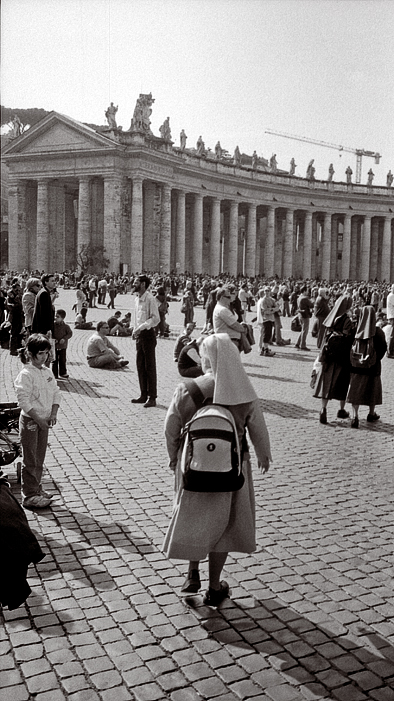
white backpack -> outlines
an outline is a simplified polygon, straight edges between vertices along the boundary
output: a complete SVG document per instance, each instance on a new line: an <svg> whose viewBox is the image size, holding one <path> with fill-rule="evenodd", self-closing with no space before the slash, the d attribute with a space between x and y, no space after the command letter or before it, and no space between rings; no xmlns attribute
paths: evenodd
<svg viewBox="0 0 394 701"><path fill-rule="evenodd" d="M183 446L181 460L181 468L183 475L184 489L188 491L205 492L221 492L236 491L240 489L244 483L244 477L242 473L242 456L234 417L228 408L218 404L210 404L197 410L191 419L185 426L182 433ZM190 387L191 381L184 382L196 404L195 396L201 390Z"/></svg>

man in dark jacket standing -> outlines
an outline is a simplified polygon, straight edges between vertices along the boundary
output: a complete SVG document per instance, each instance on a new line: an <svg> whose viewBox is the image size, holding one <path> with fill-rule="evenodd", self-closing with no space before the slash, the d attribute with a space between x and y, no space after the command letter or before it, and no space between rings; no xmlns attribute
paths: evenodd
<svg viewBox="0 0 394 701"><path fill-rule="evenodd" d="M310 300L307 287L303 286L301 289L301 293L298 299L298 310L301 326L301 331L296 343L295 348L307 351L309 350L306 345L306 340L309 328L310 320L314 306L312 301Z"/></svg>
<svg viewBox="0 0 394 701"><path fill-rule="evenodd" d="M35 307L32 322L32 333L41 333L46 335L51 331L50 339L53 335L54 329L54 309L52 304L51 293L55 290L56 284L55 278L53 274L44 274L41 279L43 286L36 296Z"/></svg>

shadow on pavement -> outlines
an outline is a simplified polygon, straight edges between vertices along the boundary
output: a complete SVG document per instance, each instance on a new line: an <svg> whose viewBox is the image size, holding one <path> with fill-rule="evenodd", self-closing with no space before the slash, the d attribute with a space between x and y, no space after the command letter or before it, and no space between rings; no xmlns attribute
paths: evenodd
<svg viewBox="0 0 394 701"><path fill-rule="evenodd" d="M260 379L264 379L282 382L293 383L299 383L299 381L289 378L262 374L256 373L247 372L247 376Z"/></svg>
<svg viewBox="0 0 394 701"><path fill-rule="evenodd" d="M85 380L73 378L66 382L59 382L58 387L59 385L60 390L65 392L78 394L98 398L102 398L115 399L119 397L100 394L95 388L101 387L105 390L105 386L99 383L91 382Z"/></svg>
<svg viewBox="0 0 394 701"><path fill-rule="evenodd" d="M306 409L299 405L275 400L264 399L260 398L260 403L263 410L265 412L292 419L311 419L316 420L316 410Z"/></svg>
<svg viewBox="0 0 394 701"><path fill-rule="evenodd" d="M192 608L211 638L223 645L229 645L241 650L255 651L257 657L249 656L243 659L252 666L247 670L264 690L269 688L278 692L272 698L291 698L290 689L282 688L283 696L279 690L284 678L292 685L301 685L308 698L332 698L329 694L334 693L336 698L345 700L366 698L364 694L372 689L376 690L376 699L389 699L394 683L394 647L372 628L361 622L349 623L350 632L336 619L318 624L287 607L280 601L274 598L262 600L252 597L250 607L228 598L217 611L201 604L201 598L191 597L184 601Z"/></svg>

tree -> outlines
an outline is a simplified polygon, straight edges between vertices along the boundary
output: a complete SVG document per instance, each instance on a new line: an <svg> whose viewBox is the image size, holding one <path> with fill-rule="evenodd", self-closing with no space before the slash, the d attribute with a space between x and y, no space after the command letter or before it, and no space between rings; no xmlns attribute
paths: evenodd
<svg viewBox="0 0 394 701"><path fill-rule="evenodd" d="M2 105L0 106L1 112L1 126L8 125L12 128L12 119L15 114L18 116L22 124L22 133L28 128L45 117L49 112L41 108L20 109L16 108L8 108Z"/></svg>
<svg viewBox="0 0 394 701"><path fill-rule="evenodd" d="M111 261L105 256L106 250L103 245L95 245L91 243L83 244L77 254L74 262L76 267L83 273L91 272L96 273L107 269Z"/></svg>

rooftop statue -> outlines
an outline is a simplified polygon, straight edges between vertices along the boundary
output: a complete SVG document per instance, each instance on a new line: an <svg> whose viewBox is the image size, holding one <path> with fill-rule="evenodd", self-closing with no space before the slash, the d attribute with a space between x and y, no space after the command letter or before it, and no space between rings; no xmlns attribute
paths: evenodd
<svg viewBox="0 0 394 701"><path fill-rule="evenodd" d="M11 134L10 133L11 138L15 138L21 135L22 133L22 127L23 129L22 123L19 117L15 114L12 119L13 126Z"/></svg>
<svg viewBox="0 0 394 701"><path fill-rule="evenodd" d="M203 140L202 139L201 135L200 135L197 141L197 145L196 143L197 149L197 155L202 156L205 154L205 144Z"/></svg>
<svg viewBox="0 0 394 701"><path fill-rule="evenodd" d="M368 170L368 175L367 184L368 186L372 186L373 181L374 177L374 174L371 167L369 171Z"/></svg>
<svg viewBox="0 0 394 701"><path fill-rule="evenodd" d="M277 172L277 163L276 154L273 154L270 159L270 168L272 172Z"/></svg>
<svg viewBox="0 0 394 701"><path fill-rule="evenodd" d="M258 160L258 158L256 150L255 150L252 155L252 168L253 170L257 170Z"/></svg>
<svg viewBox="0 0 394 701"><path fill-rule="evenodd" d="M187 136L184 130L183 128L180 134L180 147L182 151L184 151L186 147L186 144Z"/></svg>
<svg viewBox="0 0 394 701"><path fill-rule="evenodd" d="M223 154L223 150L221 146L220 141L218 141L215 147L215 151L216 159L219 160L221 159Z"/></svg>
<svg viewBox="0 0 394 701"><path fill-rule="evenodd" d="M315 167L313 166L314 160L313 158L309 163L307 169L306 174L306 178L310 180L315 180Z"/></svg>
<svg viewBox="0 0 394 701"><path fill-rule="evenodd" d="M131 124L130 131L141 131L150 134L152 133L150 127L150 117L152 113L151 107L155 100L152 97L152 93L147 94L141 94L137 100Z"/></svg>
<svg viewBox="0 0 394 701"><path fill-rule="evenodd" d="M159 129L161 136L161 138L167 141L171 141L171 133L169 121L169 117L167 117L164 122L160 127Z"/></svg>
<svg viewBox="0 0 394 701"><path fill-rule="evenodd" d="M234 152L234 158L233 156L234 164L237 165L241 165L241 156L240 151L238 145L237 145Z"/></svg>
<svg viewBox="0 0 394 701"><path fill-rule="evenodd" d="M353 172L350 166L348 166L345 172L347 181L347 184L351 184L352 182L352 176Z"/></svg>
<svg viewBox="0 0 394 701"><path fill-rule="evenodd" d="M295 174L295 170L297 166L295 162L294 156L290 162L290 169L289 174L290 176L294 176Z"/></svg>
<svg viewBox="0 0 394 701"><path fill-rule="evenodd" d="M394 179L394 177L390 169L387 175L386 185L387 187L391 187Z"/></svg>
<svg viewBox="0 0 394 701"><path fill-rule="evenodd" d="M328 174L328 182L332 182L335 171L332 162L329 167Z"/></svg>
<svg viewBox="0 0 394 701"><path fill-rule="evenodd" d="M105 113L105 116L107 120L108 124L110 128L117 128L116 115L116 114L118 110L118 106L114 106L113 102L111 102Z"/></svg>

